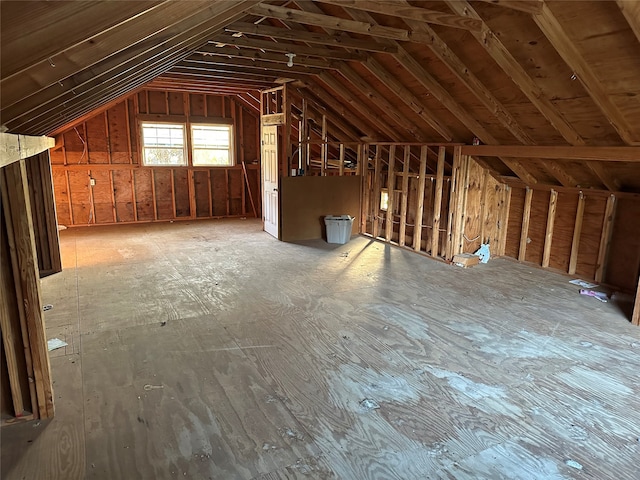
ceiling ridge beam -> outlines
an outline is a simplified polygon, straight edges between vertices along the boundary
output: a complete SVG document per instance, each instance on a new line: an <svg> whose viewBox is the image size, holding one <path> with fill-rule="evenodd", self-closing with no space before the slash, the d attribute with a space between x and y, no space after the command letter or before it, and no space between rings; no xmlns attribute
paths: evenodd
<svg viewBox="0 0 640 480"><path fill-rule="evenodd" d="M418 32L412 32L407 30L351 20L344 19L324 14L317 13L265 4L258 4L249 10L250 13L262 17L266 17L332 29L347 32L395 40L406 41L421 43L427 43L431 40L427 36Z"/></svg>
<svg viewBox="0 0 640 480"><path fill-rule="evenodd" d="M623 115L612 101L603 86L573 42L568 36L547 4L544 2L541 14L533 16L534 21L565 62L574 72L596 105L619 134L623 141L629 145L640 145L640 141L635 139Z"/></svg>
<svg viewBox="0 0 640 480"><path fill-rule="evenodd" d="M289 60L288 56L283 54L269 53L251 49L240 49L232 47L215 47L207 50L199 49L190 57L186 60L196 59L204 63L206 59L210 59L212 63L216 63L215 59L221 57L230 58L235 58L282 64L288 64ZM333 69L337 68L335 64L324 59L303 56L296 54L293 59L294 65L303 66L312 68Z"/></svg>
<svg viewBox="0 0 640 480"><path fill-rule="evenodd" d="M542 8L543 0L477 0L482 2L489 3L496 6L520 11L531 14L537 14L541 12Z"/></svg>
<svg viewBox="0 0 640 480"><path fill-rule="evenodd" d="M368 40L354 39L337 33L333 35L328 35L325 33L285 29L285 28L241 22L235 22L225 27L225 31L229 32L249 34L266 37L324 45L367 51L371 51L385 53L392 53L396 51L395 46L389 43L376 44Z"/></svg>
<svg viewBox="0 0 640 480"><path fill-rule="evenodd" d="M444 13L436 10L431 10L410 5L398 5L392 2L377 0L318 0L322 3L330 4L392 16L445 26L459 29L480 31L482 24L480 21L463 16Z"/></svg>
<svg viewBox="0 0 640 480"><path fill-rule="evenodd" d="M245 36L239 37L234 37L230 35L216 37L207 44L198 50L205 53L213 53L219 47L215 44L221 44L274 52L291 53L313 57L319 57L323 59L336 59L361 61L365 59L366 55L362 53L348 51L339 46L340 50L320 47L315 47L250 38Z"/></svg>

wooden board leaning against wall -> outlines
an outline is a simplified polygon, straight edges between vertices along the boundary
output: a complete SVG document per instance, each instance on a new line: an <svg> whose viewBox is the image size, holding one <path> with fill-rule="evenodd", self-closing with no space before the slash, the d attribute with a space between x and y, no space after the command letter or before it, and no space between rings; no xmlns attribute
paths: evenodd
<svg viewBox="0 0 640 480"><path fill-rule="evenodd" d="M58 134L51 155L58 223L67 226L164 221L227 217L260 217L258 112L234 96L213 95L155 90L142 90L103 110L98 112ZM219 119L233 125L234 137L233 148L235 159L234 165L222 167L166 166L151 167L142 165L139 122L141 118L161 122L179 122L189 125L191 121L213 122Z"/></svg>

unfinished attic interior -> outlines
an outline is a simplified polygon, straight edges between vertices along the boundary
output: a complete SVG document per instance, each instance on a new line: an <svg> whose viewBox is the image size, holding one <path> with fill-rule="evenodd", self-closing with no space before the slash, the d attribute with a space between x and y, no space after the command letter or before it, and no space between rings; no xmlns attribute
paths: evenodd
<svg viewBox="0 0 640 480"><path fill-rule="evenodd" d="M0 472L3 479L211 478L216 479L638 479L640 415L640 1L447 0L0 1L0 137L0 332ZM352 215L351 237L346 244L327 243L327 215ZM483 248L490 251L488 262L461 269L458 262Z"/></svg>

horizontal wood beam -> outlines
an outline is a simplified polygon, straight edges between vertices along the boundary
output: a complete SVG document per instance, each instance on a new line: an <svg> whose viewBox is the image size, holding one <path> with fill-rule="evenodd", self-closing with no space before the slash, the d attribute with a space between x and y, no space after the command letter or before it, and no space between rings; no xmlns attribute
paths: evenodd
<svg viewBox="0 0 640 480"><path fill-rule="evenodd" d="M44 136L30 136L7 133L0 133L0 168L15 162L35 155L55 146L55 139Z"/></svg>
<svg viewBox="0 0 640 480"><path fill-rule="evenodd" d="M321 33L305 31L293 30L277 27L262 25L255 25L251 23L236 22L227 26L225 30L229 32L234 32L295 41L346 48L350 48L359 50L386 53L393 53L398 50L395 46L389 43L375 43L368 40L353 39L337 33L332 35L325 33Z"/></svg>
<svg viewBox="0 0 640 480"><path fill-rule="evenodd" d="M542 10L543 4L543 0L477 0L483 2L492 4L497 6L511 9L521 11L526 13L535 14L539 14Z"/></svg>
<svg viewBox="0 0 640 480"><path fill-rule="evenodd" d="M212 63L217 63L221 61L220 57L245 59L253 61L272 62L280 64L287 64L290 59L287 55L279 53L264 52L259 50L244 48L240 49L232 46L230 47L215 47L205 50L200 49L193 55L187 58L187 61L194 60L203 62L208 61ZM325 69L336 69L335 64L325 59L309 57L301 54L298 54L292 59L294 66L300 66L313 67Z"/></svg>
<svg viewBox="0 0 640 480"><path fill-rule="evenodd" d="M477 156L504 156L516 158L530 158L543 159L566 160L605 161L628 162L640 162L640 147L600 146L519 146L493 145L467 145L462 147L463 154Z"/></svg>
<svg viewBox="0 0 640 480"><path fill-rule="evenodd" d="M481 21L458 15L447 14L442 12L409 5L399 5L394 2L390 2L387 0L320 0L321 3L326 3L376 13L397 17L411 19L417 21L468 30L480 31L482 25Z"/></svg>
<svg viewBox="0 0 640 480"><path fill-rule="evenodd" d="M278 42L245 36L239 37L234 37L230 35L221 35L204 46L198 49L198 53L214 53L219 48L218 45L243 47L253 49L263 50L269 52L294 53L298 55L317 57L325 59L351 60L362 61L367 58L367 54L356 52L351 52L344 49L329 48L317 46L316 47L296 44L285 42Z"/></svg>
<svg viewBox="0 0 640 480"><path fill-rule="evenodd" d="M250 8L249 13L260 16L274 18L287 21L337 30L347 32L389 39L429 44L431 40L428 35L425 35L419 32L413 32L403 29L344 19L338 17L265 4L260 4Z"/></svg>

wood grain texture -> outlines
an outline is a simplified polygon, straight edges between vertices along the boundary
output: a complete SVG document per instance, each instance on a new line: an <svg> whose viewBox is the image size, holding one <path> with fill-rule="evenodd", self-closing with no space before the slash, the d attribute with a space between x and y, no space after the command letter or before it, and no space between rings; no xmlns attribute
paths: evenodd
<svg viewBox="0 0 640 480"><path fill-rule="evenodd" d="M48 324L53 329L73 315L81 339L79 352L52 360L59 412L47 428L27 426L31 436L23 437L12 427L3 431L3 476L7 478L146 478L313 479L532 478L573 478L568 459L580 463L591 478L606 478L612 470L622 480L633 480L636 472L628 453L635 445L635 426L640 420L634 373L640 366L636 353L638 336L616 305L581 296L564 276L499 258L472 269L458 269L361 236L336 249L320 241L279 243L261 231L260 220L224 220L182 224L126 225L62 231L64 269L58 277L43 279L43 301L56 303Z"/></svg>

